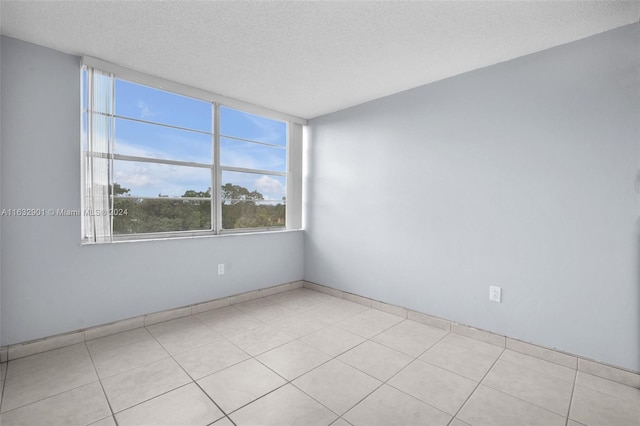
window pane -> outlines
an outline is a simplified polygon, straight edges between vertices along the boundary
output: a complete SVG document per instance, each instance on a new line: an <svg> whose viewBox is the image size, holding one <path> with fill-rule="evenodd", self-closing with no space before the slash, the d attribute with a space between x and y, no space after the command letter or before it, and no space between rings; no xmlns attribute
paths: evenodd
<svg viewBox="0 0 640 426"><path fill-rule="evenodd" d="M221 106L220 111L220 134L224 136L230 136L282 146L286 146L287 136L287 123L280 121L271 119Z"/></svg>
<svg viewBox="0 0 640 426"><path fill-rule="evenodd" d="M157 125L138 122L125 119L116 119L116 138L114 150L117 154L163 159L212 164L212 135L182 130Z"/></svg>
<svg viewBox="0 0 640 426"><path fill-rule="evenodd" d="M273 147L250 142L246 142L227 138L221 138L220 145L221 166L238 167L271 171L286 172L286 149L277 147Z"/></svg>
<svg viewBox="0 0 640 426"><path fill-rule="evenodd" d="M94 112L112 114L113 102L112 97L113 79L109 74L104 74L97 70L86 74L86 81L85 85L88 98L86 98L87 106L90 109Z"/></svg>
<svg viewBox="0 0 640 426"><path fill-rule="evenodd" d="M116 115L197 130L212 132L212 108L211 103L187 97L142 85L116 79L115 88L115 107Z"/></svg>
<svg viewBox="0 0 640 426"><path fill-rule="evenodd" d="M222 229L273 227L281 227L285 225L286 183L286 177L246 173L222 171Z"/></svg>
<svg viewBox="0 0 640 426"><path fill-rule="evenodd" d="M116 191L116 195L125 195L133 197L166 197L177 198L185 196L210 196L211 180L211 169L192 167L117 160L114 161L113 180L114 184L122 188L120 194Z"/></svg>
<svg viewBox="0 0 640 426"><path fill-rule="evenodd" d="M81 71L81 107L83 111L85 111L87 107L87 71L84 67Z"/></svg>
<svg viewBox="0 0 640 426"><path fill-rule="evenodd" d="M196 200L162 199L115 198L114 206L113 227L114 235L123 234L207 230L211 230L211 201L207 200L200 201Z"/></svg>
<svg viewBox="0 0 640 426"><path fill-rule="evenodd" d="M88 148L87 129L87 112L82 112L81 117L81 137L82 149L82 153L86 153Z"/></svg>

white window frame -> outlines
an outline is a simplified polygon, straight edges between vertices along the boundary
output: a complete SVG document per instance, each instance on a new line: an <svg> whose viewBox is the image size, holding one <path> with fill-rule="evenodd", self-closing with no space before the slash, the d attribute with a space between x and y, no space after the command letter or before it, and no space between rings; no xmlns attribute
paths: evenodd
<svg viewBox="0 0 640 426"><path fill-rule="evenodd" d="M111 74L115 78L212 103L213 119L213 159L211 165L174 160L157 160L149 158L141 158L115 154L110 150L108 155L110 160L125 160L210 168L212 175L211 208L211 230L201 230L113 235L111 224L111 237L101 241L90 241L86 238L83 220L82 243L88 244L123 241L172 238L259 232L276 232L282 229L291 230L302 229L302 148L303 126L307 125L307 120L192 87L128 69L93 57L82 56L82 67L92 68ZM287 164L285 173L265 171L264 174L286 176L287 183L285 228L254 228L222 229L221 175L223 170L259 173L264 171L221 166L220 162L220 106L222 106L287 123ZM82 153L82 212L86 210L85 201L86 178L84 171L85 154ZM111 175L108 183L114 183ZM197 198L199 202L208 198Z"/></svg>

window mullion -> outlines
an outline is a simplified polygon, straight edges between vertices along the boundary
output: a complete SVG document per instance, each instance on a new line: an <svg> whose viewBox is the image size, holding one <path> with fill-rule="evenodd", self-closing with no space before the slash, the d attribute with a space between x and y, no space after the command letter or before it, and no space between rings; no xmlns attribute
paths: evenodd
<svg viewBox="0 0 640 426"><path fill-rule="evenodd" d="M110 119L110 127L108 148L109 162L109 169L108 173L109 177L109 187L110 189L109 206L110 211L115 208L114 188L114 178L113 174L114 160L113 156L115 147L115 110L116 99L115 92L115 77L111 73L111 111L109 111ZM109 215L110 229L109 240L113 242L114 228L114 219L113 215Z"/></svg>
<svg viewBox="0 0 640 426"><path fill-rule="evenodd" d="M212 174L213 187L211 192L212 200L212 221L215 220L214 233L219 234L222 228L222 208L221 185L221 181L222 177L221 173L220 148L220 108L218 103L213 103L213 110L214 118L213 122L214 128L214 144L213 157L214 155Z"/></svg>

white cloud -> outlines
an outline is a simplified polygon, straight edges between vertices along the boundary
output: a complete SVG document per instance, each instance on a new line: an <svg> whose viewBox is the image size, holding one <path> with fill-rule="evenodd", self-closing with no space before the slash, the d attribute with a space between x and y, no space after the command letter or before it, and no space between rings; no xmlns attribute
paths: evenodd
<svg viewBox="0 0 640 426"><path fill-rule="evenodd" d="M115 161L115 169L114 180L122 186L131 189L132 196L149 196L154 197L160 194L176 197L182 196L187 190L206 191L210 186L210 173L208 169L150 163L141 163L126 161Z"/></svg>
<svg viewBox="0 0 640 426"><path fill-rule="evenodd" d="M278 180L272 177L264 175L254 181L255 188L261 193L262 193L265 199L269 199L280 200L286 195L286 189L284 185Z"/></svg>
<svg viewBox="0 0 640 426"><path fill-rule="evenodd" d="M144 118L148 118L156 115L152 112L151 112L149 107L148 104L141 100L138 100L137 105L137 106L140 110L140 117L144 119Z"/></svg>

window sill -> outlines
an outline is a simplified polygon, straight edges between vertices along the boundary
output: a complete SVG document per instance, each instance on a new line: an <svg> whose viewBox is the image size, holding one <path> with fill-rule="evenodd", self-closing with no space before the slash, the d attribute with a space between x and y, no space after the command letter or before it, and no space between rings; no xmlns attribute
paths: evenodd
<svg viewBox="0 0 640 426"><path fill-rule="evenodd" d="M301 229L289 229L280 228L271 230L261 229L253 229L234 231L224 231L218 235L211 232L192 232L178 233L156 234L141 234L115 238L113 241L105 242L89 242L81 241L81 246L88 246L143 242L154 241L166 241L192 239L221 238L230 238L241 236L267 235L288 233L301 231Z"/></svg>

